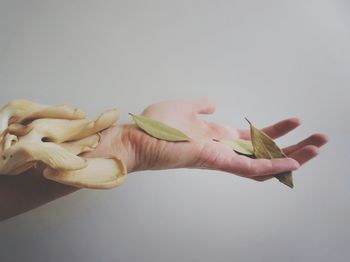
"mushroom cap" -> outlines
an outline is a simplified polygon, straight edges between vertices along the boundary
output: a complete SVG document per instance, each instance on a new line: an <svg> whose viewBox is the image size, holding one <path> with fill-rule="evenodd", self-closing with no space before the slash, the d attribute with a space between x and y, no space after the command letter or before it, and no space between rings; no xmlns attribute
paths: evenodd
<svg viewBox="0 0 350 262"><path fill-rule="evenodd" d="M86 160L69 152L62 147L54 143L48 142L45 143L41 142L29 142L23 143L19 142L12 146L4 152L0 160L0 174L15 175L19 174L18 170L24 171L20 167L24 167L26 163L31 162L36 162L40 161L53 168L57 169L70 170L81 169L87 166Z"/></svg>
<svg viewBox="0 0 350 262"><path fill-rule="evenodd" d="M72 141L59 144L62 147L73 154L78 155L82 153L91 151L95 149L98 145L100 141L101 137L102 136L98 133L81 139L79 140Z"/></svg>
<svg viewBox="0 0 350 262"><path fill-rule="evenodd" d="M122 161L116 157L104 158L85 158L78 156L82 153L90 151L96 148L100 142L101 136L99 132L113 125L119 118L119 109L113 109L105 111L95 120L87 119L84 113L78 109L66 105L50 106L40 104L26 100L14 100L0 109L0 174L9 175L16 175L36 166L39 161L46 165L43 174L45 178L61 183L78 187L98 189L106 189L114 187L122 183L126 178L127 172L126 167Z"/></svg>
<svg viewBox="0 0 350 262"><path fill-rule="evenodd" d="M4 106L0 110L0 133L4 131L10 123L20 123L31 120L41 118L53 118L76 119L81 119L85 118L85 113L80 110L80 109L72 107L66 105L50 106L45 105L36 103L31 101L22 99L18 99L10 102Z"/></svg>
<svg viewBox="0 0 350 262"><path fill-rule="evenodd" d="M14 135L19 136L24 136L28 134L33 128L33 127L26 125L28 126L18 123L12 123L11 125L10 123L7 129L7 132Z"/></svg>
<svg viewBox="0 0 350 262"><path fill-rule="evenodd" d="M79 170L60 170L54 169L49 167L44 170L43 174L45 178L61 183L81 188L100 189L107 189L115 187L121 184L125 181L127 173L126 167L120 159L112 157L114 158L86 158L88 163L87 167Z"/></svg>
<svg viewBox="0 0 350 262"><path fill-rule="evenodd" d="M101 114L96 120L84 119L75 120L59 119L38 119L33 121L28 127L34 130L43 137L47 138L48 141L52 142L61 143L69 141L78 140L97 133L113 125L119 118L119 109L111 109Z"/></svg>

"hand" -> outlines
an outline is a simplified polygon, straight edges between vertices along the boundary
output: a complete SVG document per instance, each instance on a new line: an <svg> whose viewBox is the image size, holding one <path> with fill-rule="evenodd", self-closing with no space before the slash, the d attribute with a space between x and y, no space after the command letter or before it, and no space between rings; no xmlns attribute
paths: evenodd
<svg viewBox="0 0 350 262"><path fill-rule="evenodd" d="M142 114L165 123L183 131L192 138L192 142L167 142L153 138L138 128L135 124L117 125L103 131L101 142L95 151L83 154L87 157L99 157L118 156L126 165L129 173L140 170L178 168L182 167L191 168L200 168L220 170L260 181L271 178L273 174L296 169L317 155L321 146L327 142L326 136L319 134L315 134L296 144L283 149L289 158L268 160L264 159L252 159L239 155L223 144L212 141L213 138L250 139L250 130L241 130L215 123L208 122L200 119L200 114L212 114L215 108L212 102L206 99L192 101L177 101L157 103L146 108ZM32 169L25 174L13 177L4 176L0 177L0 220L11 217L78 190L76 188L60 184L43 178L40 169ZM272 138L280 137L297 127L301 123L297 118L290 118L263 129Z"/></svg>
<svg viewBox="0 0 350 262"><path fill-rule="evenodd" d="M212 114L216 108L209 98L191 101L175 101L163 102L151 105L143 111L142 115L158 120L182 131L192 138L191 142L170 142L159 140L150 136L132 124L114 127L104 132L104 138L101 144L94 152L90 152L87 156L115 154L126 163L129 173L140 170L152 170L176 168L200 168L218 170L227 172L260 181L272 178L274 174L295 170L318 154L319 148L327 142L326 136L322 134L315 134L296 144L282 149L289 158L277 159L253 159L236 154L232 149L220 143L212 141L213 138L250 139L250 131L237 129L216 123L210 122L200 119L200 114ZM268 135L274 139L284 135L301 124L298 118L290 118L263 129Z"/></svg>

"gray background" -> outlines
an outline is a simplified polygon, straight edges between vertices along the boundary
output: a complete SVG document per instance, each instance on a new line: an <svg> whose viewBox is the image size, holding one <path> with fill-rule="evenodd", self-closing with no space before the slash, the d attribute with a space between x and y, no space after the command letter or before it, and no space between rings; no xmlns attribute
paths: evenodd
<svg viewBox="0 0 350 262"><path fill-rule="evenodd" d="M15 98L25 98L48 104L70 104L80 107L93 117L108 107L119 106L123 112L122 122L130 121L127 112L139 112L149 104L166 99L212 97L218 105L216 114L206 118L241 128L247 127L243 117L248 116L259 128L286 117L297 116L303 118L303 126L278 141L282 145L296 142L314 132L323 132L329 135L331 141L322 151L319 157L295 173L295 189L291 190L274 180L262 183L215 171L179 170L132 173L125 185L110 191L83 190L0 224L0 261L251 261L349 261L350 255L349 107L350 61L350 5L348 0L250 1L183 1L106 1L36 1L0 0L0 104Z"/></svg>

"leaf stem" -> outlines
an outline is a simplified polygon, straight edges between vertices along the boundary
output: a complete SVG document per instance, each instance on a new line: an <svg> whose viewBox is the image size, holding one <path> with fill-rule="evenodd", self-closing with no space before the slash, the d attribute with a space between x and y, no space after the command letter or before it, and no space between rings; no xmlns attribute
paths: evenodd
<svg viewBox="0 0 350 262"><path fill-rule="evenodd" d="M251 123L247 118L248 117L244 117L245 119L249 124L249 125L253 125Z"/></svg>

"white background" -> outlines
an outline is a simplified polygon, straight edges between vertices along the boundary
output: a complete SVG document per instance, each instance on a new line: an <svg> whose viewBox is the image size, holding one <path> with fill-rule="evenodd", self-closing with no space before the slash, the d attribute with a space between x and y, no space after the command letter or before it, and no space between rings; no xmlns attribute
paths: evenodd
<svg viewBox="0 0 350 262"><path fill-rule="evenodd" d="M70 104L81 108L93 117L109 107L119 106L123 112L122 123L130 121L127 112L139 113L148 104L167 99L212 97L217 105L217 112L208 119L241 128L248 127L243 117L247 117L260 128L287 117L297 116L303 119L302 126L277 142L282 146L297 142L315 132L327 133L331 142L323 148L319 157L295 173L295 189L291 190L274 180L262 183L219 172L187 169L132 173L125 185L109 191L83 190L7 221L0 223L0 261L17 261L92 261L186 261L350 261L350 176L349 172L350 54L350 3L346 0L259 1L255 0L225 1L221 0L209 1L178 0L174 1L135 0L115 1L87 1L80 0L54 1L0 0L0 104L16 98L24 98L47 104Z"/></svg>

